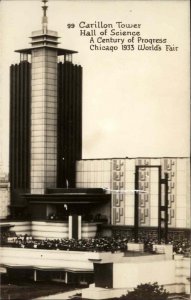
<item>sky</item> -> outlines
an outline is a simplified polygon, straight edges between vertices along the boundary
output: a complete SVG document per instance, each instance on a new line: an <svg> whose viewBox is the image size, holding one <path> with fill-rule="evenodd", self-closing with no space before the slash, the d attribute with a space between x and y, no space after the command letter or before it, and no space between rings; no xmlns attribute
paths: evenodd
<svg viewBox="0 0 191 300"><path fill-rule="evenodd" d="M189 1L184 0L150 1L143 0L137 1L91 1L79 0L73 1L57 0L49 0L48 17L48 28L57 31L60 38L60 47L79 51L73 58L73 63L83 65L83 158L135 157L140 156L154 157L173 156L189 156L189 92L190 74L189 63L190 56L189 47ZM30 47L30 37L32 31L41 29L41 22L42 12L40 0L0 0L0 65L1 69L0 80L0 160L4 169L8 170L9 132L9 65L19 62L19 54L13 50ZM134 36L134 42L129 42L132 36L116 35L112 38L124 39L124 45L134 45L134 50L122 50L121 40L117 43L98 43L96 38L111 39L111 28L107 28L107 33L101 35L105 28L83 28L79 26L95 24L111 24L115 32L140 32L139 36ZM154 39L166 40L166 43L157 43L163 50L138 50L138 46L151 48L157 45L154 41L147 42ZM100 50L91 50L89 45L96 45L100 47L111 46L119 47L116 51ZM82 29L86 31L96 29L96 35L90 44L90 36L83 36L79 34ZM141 24L136 28L118 28L117 22L123 22L119 24ZM166 51L166 45L178 47L178 51ZM138 44L138 37L142 39Z"/></svg>

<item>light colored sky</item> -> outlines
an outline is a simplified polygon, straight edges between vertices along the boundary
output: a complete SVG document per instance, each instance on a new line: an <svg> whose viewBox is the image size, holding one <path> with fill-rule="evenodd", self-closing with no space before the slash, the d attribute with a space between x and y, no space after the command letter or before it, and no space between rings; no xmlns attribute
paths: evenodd
<svg viewBox="0 0 191 300"><path fill-rule="evenodd" d="M78 54L74 55L74 63L83 65L83 158L133 157L138 156L189 156L189 150L189 55L189 1L101 1L61 1L51 0L49 4L48 14L49 24L49 29L58 31L60 38L60 47L77 50ZM1 157L5 169L8 165L9 107L9 65L19 62L19 55L13 50L29 47L31 31L41 29L41 18L42 14L40 1L30 0L21 1L13 0L1 0L0 5L0 39L1 44L0 55L1 72L0 83L1 97L0 101ZM80 29L78 24L82 21L92 23L100 21L114 24L119 21L128 24L141 24L141 37L155 39L160 38L167 39L167 44L173 44L179 47L177 51L120 51L113 52L105 51L90 51L89 46L89 37L83 37L79 35ZM75 23L75 29L67 29L67 23Z"/></svg>

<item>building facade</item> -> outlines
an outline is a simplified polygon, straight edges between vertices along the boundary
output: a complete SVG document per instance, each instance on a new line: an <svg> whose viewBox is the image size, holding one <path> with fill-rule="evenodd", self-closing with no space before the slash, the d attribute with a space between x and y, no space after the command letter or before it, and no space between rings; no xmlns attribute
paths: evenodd
<svg viewBox="0 0 191 300"><path fill-rule="evenodd" d="M123 158L82 160L82 67L72 64L72 57L75 51L57 47L59 38L56 32L48 29L48 21L46 13L48 8L46 4L47 0L43 0L43 6L42 29L32 32L31 41L32 47L15 51L20 54L20 63L11 66L10 73L10 171L11 213L13 217L32 215L35 219L48 217L49 213L57 214L65 204L72 214L88 215L106 215L109 224L116 226L135 226L135 204L138 196L138 227L157 227L160 220L168 218L168 228L189 228L189 158L176 158L172 157L162 158ZM88 203L85 208L81 199L81 193ZM141 191L138 195L133 190ZM91 188L100 188L97 190L91 190ZM111 197L111 206L108 205ZM163 211L165 204L167 209ZM164 185L165 179L168 184ZM79 188L88 189L83 191ZM67 187L67 191L62 190Z"/></svg>
<svg viewBox="0 0 191 300"><path fill-rule="evenodd" d="M7 218L10 214L10 184L8 179L8 175L3 172L0 175L0 219L2 220Z"/></svg>
<svg viewBox="0 0 191 300"><path fill-rule="evenodd" d="M168 173L168 228L190 228L190 210L189 187L189 158L144 158L124 158L102 159L92 159L82 160L77 162L76 182L76 187L97 187L108 188L111 192L112 196L111 213L111 225L126 225L130 226L134 225L134 220L135 194L133 190L135 189L135 166L142 166L139 170L138 187L140 191L144 191L146 193L139 193L139 226L158 226L158 199L159 189L158 166L160 166L162 171L162 178ZM162 189L162 197L164 197L164 193Z"/></svg>
<svg viewBox="0 0 191 300"><path fill-rule="evenodd" d="M47 8L46 1L43 1L42 29L37 31L32 32L31 43L31 48L16 50L20 55L20 63L11 66L10 71L10 160L9 168L10 176L11 202L11 212L15 215L19 211L21 214L26 202L21 196L26 193L33 194L45 194L48 188L64 187L68 186L75 187L75 160L81 159L82 145L82 67L72 64L72 56L76 51L60 48L57 46L59 45L57 32L48 29L48 19L46 14ZM60 60L64 62L58 62L58 56Z"/></svg>

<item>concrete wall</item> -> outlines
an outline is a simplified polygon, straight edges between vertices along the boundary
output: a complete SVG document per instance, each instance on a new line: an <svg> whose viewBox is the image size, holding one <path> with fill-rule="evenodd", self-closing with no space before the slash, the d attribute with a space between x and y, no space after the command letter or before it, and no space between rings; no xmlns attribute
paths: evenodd
<svg viewBox="0 0 191 300"><path fill-rule="evenodd" d="M68 223L66 222L58 222L50 221L52 222L40 221L29 221L23 222L12 221L7 223L15 226L11 227L10 231L14 232L18 235L22 235L26 234L31 235L36 239L60 239L69 238L69 230ZM97 230L97 224L95 223L82 223L82 227L81 238L91 238L95 237Z"/></svg>
<svg viewBox="0 0 191 300"><path fill-rule="evenodd" d="M20 267L43 268L66 269L85 270L89 271L93 270L93 263L89 260L97 257L96 253L88 252L64 251L54 250L28 249L1 247L1 265L6 266Z"/></svg>
<svg viewBox="0 0 191 300"><path fill-rule="evenodd" d="M181 255L175 255L174 259L167 260L163 255L153 255L151 256L129 257L125 257L120 261L113 261L113 288L110 289L106 287L104 288L99 287L95 287L96 284L91 286L87 289L83 290L82 295L83 298L94 299L106 299L114 297L119 297L124 294L127 294L128 290L131 290L135 288L140 284L158 282L159 285L163 285L165 289L171 293L183 293L190 294L190 258L186 258ZM102 264L107 261L102 260Z"/></svg>
<svg viewBox="0 0 191 300"><path fill-rule="evenodd" d="M82 232L81 237L84 238L94 238L96 236L97 230L97 224L95 223L82 223Z"/></svg>
<svg viewBox="0 0 191 300"><path fill-rule="evenodd" d="M18 235L23 235L27 234L30 235L31 233L31 222L29 221L12 221L7 223L11 225L14 226L10 228L11 233L12 232L14 232Z"/></svg>
<svg viewBox="0 0 191 300"><path fill-rule="evenodd" d="M93 271L93 263L102 260L108 262L115 261L119 261L123 255L123 253L103 253L93 252L71 251L56 250L36 249L16 248L4 247L0 247L1 255L1 260L0 262L2 266L24 267L39 268L69 269L81 270L88 271Z"/></svg>
<svg viewBox="0 0 191 300"><path fill-rule="evenodd" d="M10 213L9 211L10 199L10 184L6 181L4 182L0 182L0 219L6 219ZM3 179L2 181L4 181Z"/></svg>
<svg viewBox="0 0 191 300"><path fill-rule="evenodd" d="M126 288L124 287L132 288L136 287L138 284L152 282L157 282L161 285L167 284L171 284L175 282L175 263L171 260L172 261L149 262L116 263L113 266L113 288Z"/></svg>
<svg viewBox="0 0 191 300"><path fill-rule="evenodd" d="M175 255L174 259L168 260L164 257L164 254L134 257L123 257L123 253L109 253L105 252L101 253L95 252L68 251L36 249L1 247L1 267L26 267L48 269L84 271L93 271L93 263L102 264L113 263L113 288L111 289L91 288L84 291L82 296L85 298L94 299L107 299L109 294L112 298L112 292L117 296L124 294L124 292L136 287L138 284L158 282L159 285L163 285L169 291L173 293L190 293L190 258L186 258L181 255Z"/></svg>
<svg viewBox="0 0 191 300"><path fill-rule="evenodd" d="M47 239L45 238L51 239L55 239L68 238L68 224L66 223L60 222L50 222L36 221L32 221L31 224L31 235L36 239Z"/></svg>
<svg viewBox="0 0 191 300"><path fill-rule="evenodd" d="M175 277L177 285L176 288L176 292L178 293L185 292L186 294L190 294L190 277L191 279L190 272L190 258L183 257L182 255L176 255L174 256L175 268Z"/></svg>
<svg viewBox="0 0 191 300"><path fill-rule="evenodd" d="M169 215L169 227L184 228L190 228L190 220L189 216L190 208L189 185L190 187L189 164L189 158L158 158L125 158L103 159L92 159L82 160L77 162L76 184L77 187L107 187L114 190L125 190L132 191L135 187L135 166L140 165L144 167L140 169L139 176L139 189L146 191L146 193L139 194L139 212L139 226L158 226L158 168L146 168L153 165L161 166L162 170L162 178L164 178L164 174L168 172L168 195L169 205L168 209ZM117 194L112 192L111 225L134 225L134 193L131 192ZM165 198L163 194L161 198Z"/></svg>

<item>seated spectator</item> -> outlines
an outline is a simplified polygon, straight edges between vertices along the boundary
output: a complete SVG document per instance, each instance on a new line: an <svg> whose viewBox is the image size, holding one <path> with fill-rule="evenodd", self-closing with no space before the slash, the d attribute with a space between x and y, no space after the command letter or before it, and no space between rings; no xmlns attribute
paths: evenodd
<svg viewBox="0 0 191 300"><path fill-rule="evenodd" d="M134 239L131 237L122 237L118 236L108 237L98 237L86 239L78 239L80 240L72 239L56 239L48 240L50 239L40 240L36 240L26 234L24 236L20 235L15 237L8 240L9 237L6 234L6 238L2 239L3 241L2 245L22 248L41 249L54 250L77 251L106 252L110 252L114 253L120 251L126 252L127 246L128 241L134 242ZM190 256L191 246L191 241L188 239L176 240L170 239L169 242L173 247L173 253L183 255ZM144 236L139 237L139 242L144 243L145 251L153 254L153 245L158 243L158 239L146 236ZM164 243L163 239L161 243Z"/></svg>

